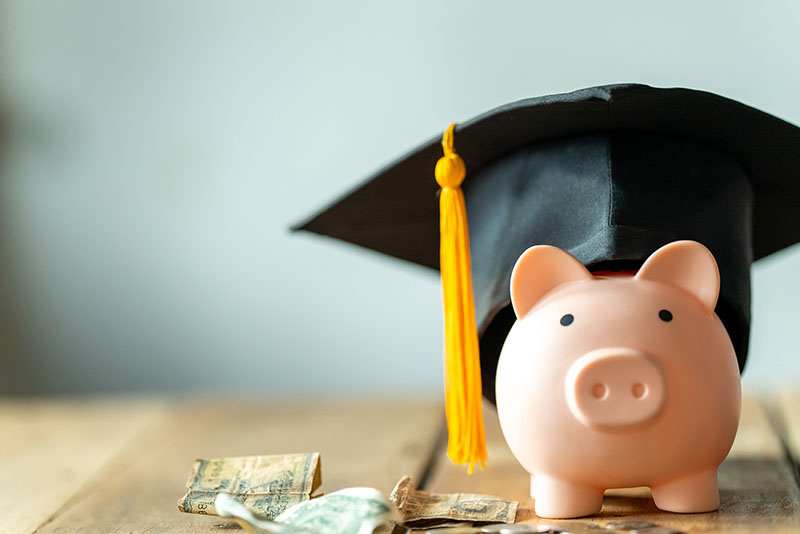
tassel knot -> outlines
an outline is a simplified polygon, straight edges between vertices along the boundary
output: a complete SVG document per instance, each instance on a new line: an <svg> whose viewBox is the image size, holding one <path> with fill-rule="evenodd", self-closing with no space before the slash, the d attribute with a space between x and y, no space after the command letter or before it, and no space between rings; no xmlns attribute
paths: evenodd
<svg viewBox="0 0 800 534"><path fill-rule="evenodd" d="M455 124L451 124L444 133L442 141L443 152L444 154L437 162L435 169L435 178L440 187L445 188L459 188L466 174L466 168L463 159L454 151L454 132Z"/></svg>
<svg viewBox="0 0 800 534"><path fill-rule="evenodd" d="M463 160L458 154L452 153L440 158L437 162L435 169L435 174L436 180L440 187L445 188L459 188L466 174L466 168Z"/></svg>

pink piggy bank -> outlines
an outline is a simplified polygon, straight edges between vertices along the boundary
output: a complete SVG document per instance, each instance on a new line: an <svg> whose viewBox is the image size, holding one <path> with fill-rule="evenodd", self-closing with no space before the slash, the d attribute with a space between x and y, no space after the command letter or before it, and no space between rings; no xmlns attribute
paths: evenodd
<svg viewBox="0 0 800 534"><path fill-rule="evenodd" d="M501 352L496 376L497 408L503 433L514 455L530 474L536 514L550 519L593 515L601 509L604 489L649 486L657 507L672 512L708 512L719 508L717 469L731 448L738 425L741 401L740 376L734 350L725 328L714 311L719 291L719 273L715 259L705 246L693 241L675 241L652 254L635 275L593 276L576 258L553 246L535 246L524 252L515 265L511 281L511 299L517 318Z"/></svg>

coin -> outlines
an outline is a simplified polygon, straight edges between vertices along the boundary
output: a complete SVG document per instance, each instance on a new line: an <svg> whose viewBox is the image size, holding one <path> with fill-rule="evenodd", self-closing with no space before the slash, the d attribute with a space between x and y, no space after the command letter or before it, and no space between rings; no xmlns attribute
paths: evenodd
<svg viewBox="0 0 800 534"><path fill-rule="evenodd" d="M639 530L658 526L649 521L632 519L630 520L613 521L605 524L605 529L610 530Z"/></svg>
<svg viewBox="0 0 800 534"><path fill-rule="evenodd" d="M557 523L541 523L538 525L541 530L537 532L548 532L552 531L567 534L600 534L602 527L596 523L580 521L561 521Z"/></svg>
<svg viewBox="0 0 800 534"><path fill-rule="evenodd" d="M517 524L494 524L496 525L491 525L481 528L481 533L514 534L540 533L541 531L537 529L537 525Z"/></svg>

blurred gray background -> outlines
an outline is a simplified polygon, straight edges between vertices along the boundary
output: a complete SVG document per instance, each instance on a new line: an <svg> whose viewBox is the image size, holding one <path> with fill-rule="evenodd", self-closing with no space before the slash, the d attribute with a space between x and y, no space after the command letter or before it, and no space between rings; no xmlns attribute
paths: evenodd
<svg viewBox="0 0 800 534"><path fill-rule="evenodd" d="M323 206L381 166L455 122L516 99L608 83L633 82L704 89L742 101L800 124L799 2L674 1L670 2L341 2L57 1L0 0L0 288L0 393L28 393L210 389L285 394L438 393L442 382L440 289L437 274L327 239L289 234L286 228ZM752 389L799 382L800 248L795 247L753 266L754 315L750 361L743 381Z"/></svg>

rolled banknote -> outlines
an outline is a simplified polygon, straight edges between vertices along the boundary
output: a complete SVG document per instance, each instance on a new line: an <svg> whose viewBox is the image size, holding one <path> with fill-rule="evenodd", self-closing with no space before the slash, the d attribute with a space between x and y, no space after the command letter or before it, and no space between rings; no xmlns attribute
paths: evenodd
<svg viewBox="0 0 800 534"><path fill-rule="evenodd" d="M514 523L519 502L506 500L494 496L462 493L441 494L418 490L414 486L410 477L406 476L398 482L389 497L392 502L396 504L403 516L403 524L413 526L449 523L466 521L490 523Z"/></svg>
<svg viewBox="0 0 800 534"><path fill-rule="evenodd" d="M221 493L216 496L214 505L219 516L233 519L249 534L317 534L301 528L269 520L255 515L254 513L232 497L223 493Z"/></svg>
<svg viewBox="0 0 800 534"><path fill-rule="evenodd" d="M372 488L347 488L313 500L297 504L287 510L272 521L257 517L235 500L225 494L218 495L215 504L221 516L233 518L244 529L251 534L372 534L378 532L388 532L391 524L400 520L400 514L394 505L380 492Z"/></svg>
<svg viewBox="0 0 800 534"><path fill-rule="evenodd" d="M225 493L259 516L272 520L293 505L307 501L314 497L321 484L320 455L315 452L264 456L234 457L196 460L187 484L188 491L178 502L178 509L183 512L209 515L219 515L215 503L216 495Z"/></svg>

